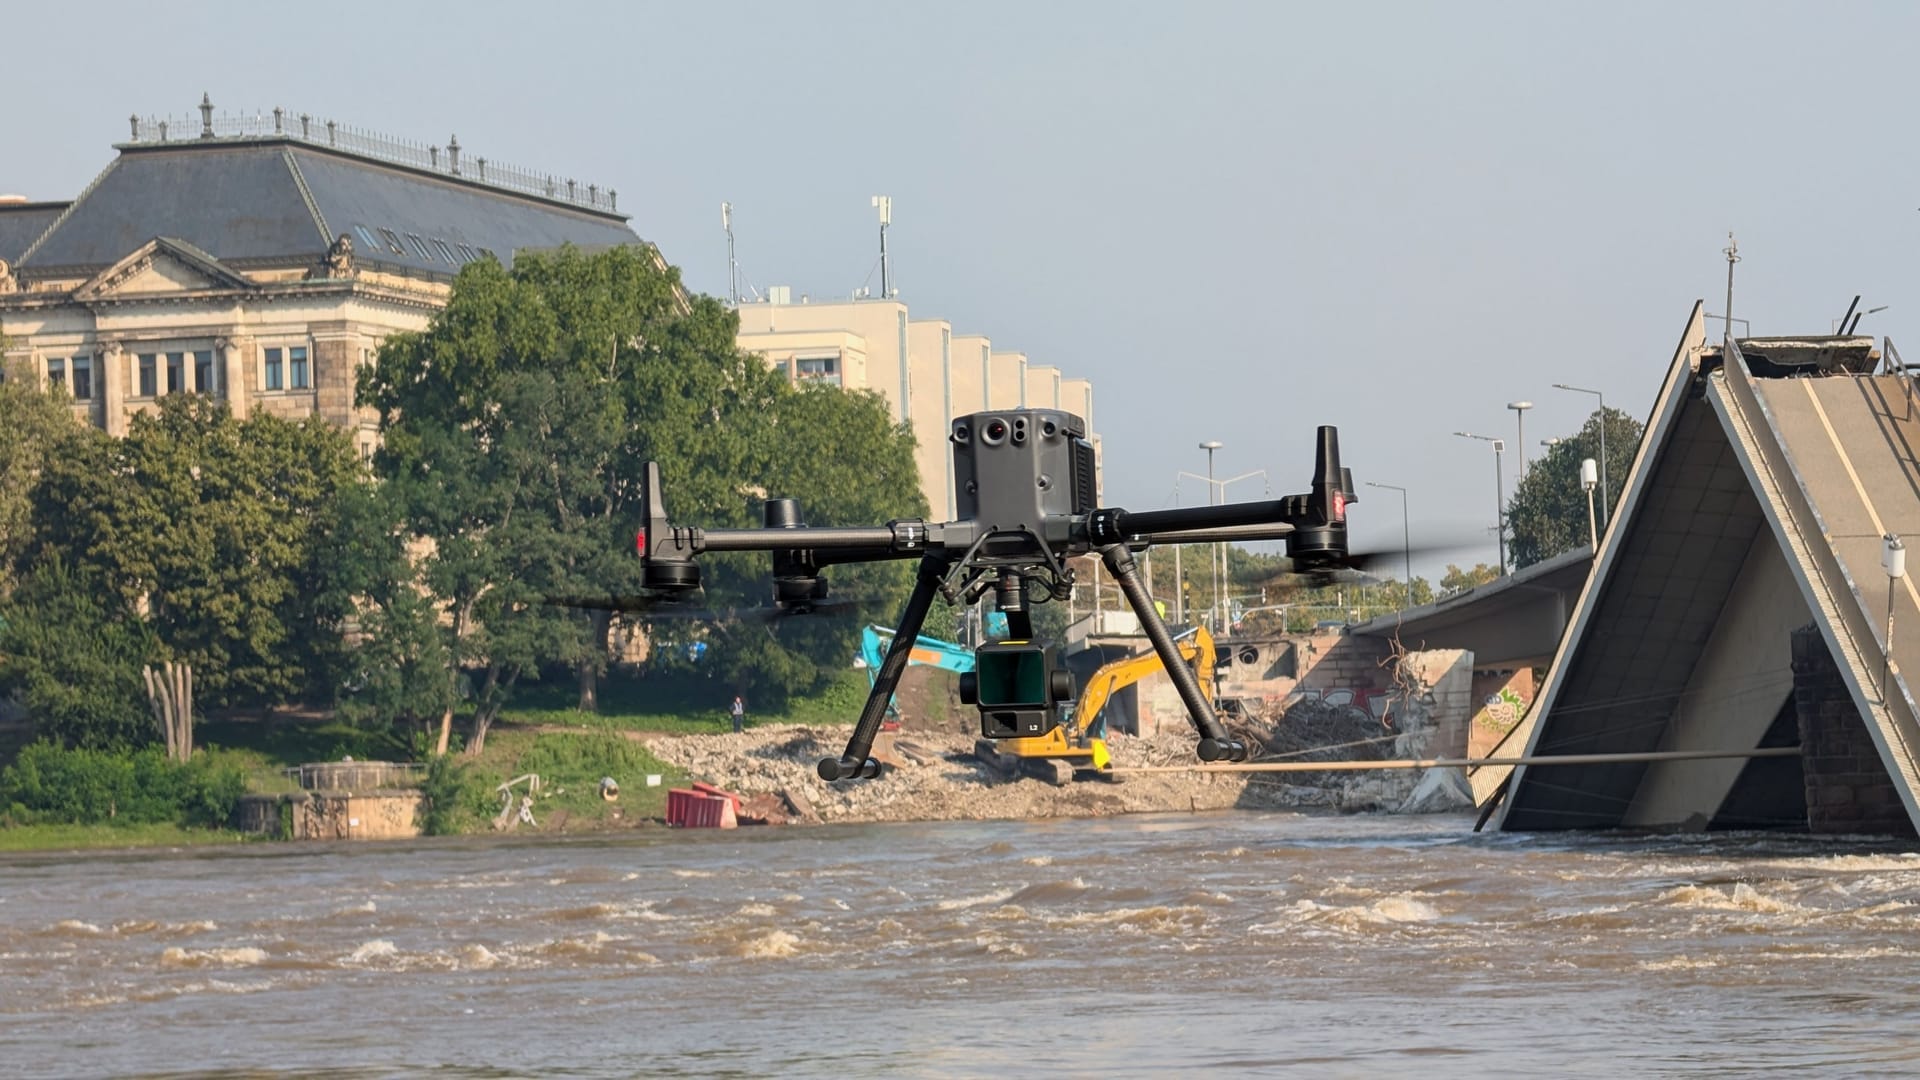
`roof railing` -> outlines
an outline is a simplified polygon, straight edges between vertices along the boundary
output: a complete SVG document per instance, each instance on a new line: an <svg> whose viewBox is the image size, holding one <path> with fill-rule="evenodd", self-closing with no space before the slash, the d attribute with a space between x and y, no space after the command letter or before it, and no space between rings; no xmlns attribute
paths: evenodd
<svg viewBox="0 0 1920 1080"><path fill-rule="evenodd" d="M579 184L576 180L465 154L455 135L443 146L402 139L276 107L269 112L216 115L204 96L199 120L175 116L130 116L131 144L198 143L215 140L285 138L389 164L400 165L526 195L605 212L617 212L617 191L594 184Z"/></svg>

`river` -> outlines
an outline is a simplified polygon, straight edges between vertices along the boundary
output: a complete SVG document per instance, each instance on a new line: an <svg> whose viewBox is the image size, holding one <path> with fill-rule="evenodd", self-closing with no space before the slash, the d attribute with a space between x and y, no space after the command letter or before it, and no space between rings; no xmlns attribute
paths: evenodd
<svg viewBox="0 0 1920 1080"><path fill-rule="evenodd" d="M1920 1064L1920 858L1900 845L1741 834L1649 838L1472 834L1470 819L1224 813L1078 820L667 832L541 842L487 839L0 858L0 1074L12 1076L735 1076L1282 1075L1349 1077L1702 1075L1913 1075Z"/></svg>

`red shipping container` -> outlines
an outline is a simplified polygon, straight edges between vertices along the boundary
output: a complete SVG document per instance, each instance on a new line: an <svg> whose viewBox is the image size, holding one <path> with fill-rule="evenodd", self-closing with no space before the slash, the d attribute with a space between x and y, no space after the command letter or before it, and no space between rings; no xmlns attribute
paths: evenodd
<svg viewBox="0 0 1920 1080"><path fill-rule="evenodd" d="M668 794L667 823L671 826L684 827L735 828L738 824L737 811L733 800L699 791L686 789L671 789Z"/></svg>

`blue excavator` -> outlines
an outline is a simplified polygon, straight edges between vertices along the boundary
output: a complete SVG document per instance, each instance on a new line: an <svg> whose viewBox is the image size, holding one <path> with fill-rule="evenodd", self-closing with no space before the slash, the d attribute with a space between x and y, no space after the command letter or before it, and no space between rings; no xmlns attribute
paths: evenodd
<svg viewBox="0 0 1920 1080"><path fill-rule="evenodd" d="M933 666L957 673L967 673L975 670L974 651L968 647L918 634L908 657L909 665ZM875 681L887 650L896 634L893 629L876 625L867 625L862 632L860 657L866 670L870 685ZM899 716L895 703L890 698L887 705L887 727L897 729Z"/></svg>

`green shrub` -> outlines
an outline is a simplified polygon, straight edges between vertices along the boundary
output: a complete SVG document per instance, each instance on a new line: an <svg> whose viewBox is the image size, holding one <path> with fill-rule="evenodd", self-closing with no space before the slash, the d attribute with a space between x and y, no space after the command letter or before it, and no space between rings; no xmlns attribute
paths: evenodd
<svg viewBox="0 0 1920 1080"><path fill-rule="evenodd" d="M425 800L421 830L427 835L453 835L461 832L467 823L486 813L489 796L488 786L475 775L470 765L449 754L435 757L429 761L421 787Z"/></svg>
<svg viewBox="0 0 1920 1080"><path fill-rule="evenodd" d="M216 764L203 755L184 765L170 761L161 750L150 748L131 752L65 748L42 740L24 748L14 763L0 773L0 804L9 805L9 815L27 823L92 824L107 822L170 823L219 827L226 824L245 786L244 774L230 764Z"/></svg>

